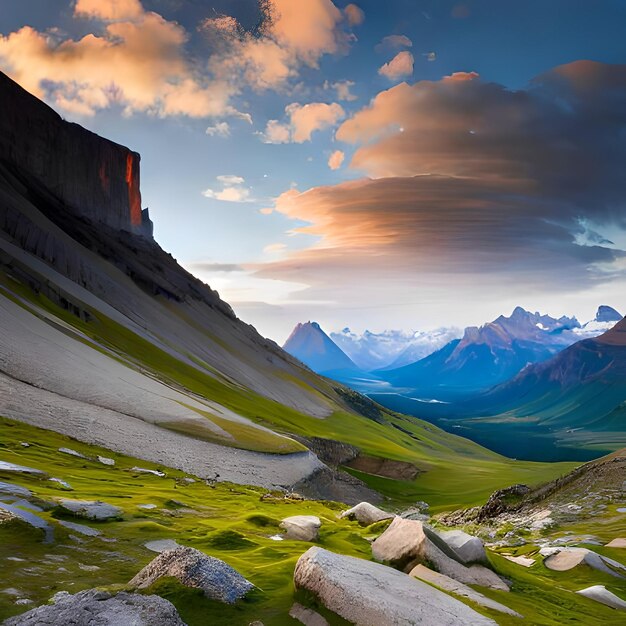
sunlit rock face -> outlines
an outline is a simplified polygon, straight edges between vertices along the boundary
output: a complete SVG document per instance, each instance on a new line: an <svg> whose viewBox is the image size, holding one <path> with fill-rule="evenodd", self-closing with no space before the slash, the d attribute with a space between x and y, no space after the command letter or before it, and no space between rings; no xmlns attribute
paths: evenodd
<svg viewBox="0 0 626 626"><path fill-rule="evenodd" d="M64 121L57 113L23 89L0 71L0 160L11 167L19 177L27 176L54 194L72 211L94 222L103 223L114 228L148 235L151 231L149 221L142 220L139 168L140 156L127 148L105 139L75 124Z"/></svg>

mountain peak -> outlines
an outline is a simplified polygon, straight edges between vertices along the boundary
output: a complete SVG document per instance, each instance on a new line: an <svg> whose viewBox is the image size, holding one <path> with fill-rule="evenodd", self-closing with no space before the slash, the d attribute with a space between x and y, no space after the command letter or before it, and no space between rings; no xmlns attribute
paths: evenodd
<svg viewBox="0 0 626 626"><path fill-rule="evenodd" d="M319 373L334 370L358 369L352 361L334 342L323 330L317 321L309 321L305 323L298 323L285 343L283 349L304 363L313 370Z"/></svg>
<svg viewBox="0 0 626 626"><path fill-rule="evenodd" d="M622 320L622 315L617 311L613 308L607 305L600 305L598 309L595 317L595 321L600 322L618 322Z"/></svg>

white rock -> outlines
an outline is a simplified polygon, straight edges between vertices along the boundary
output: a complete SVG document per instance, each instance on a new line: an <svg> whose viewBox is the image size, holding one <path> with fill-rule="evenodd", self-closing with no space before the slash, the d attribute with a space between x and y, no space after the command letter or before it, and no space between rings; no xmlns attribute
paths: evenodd
<svg viewBox="0 0 626 626"><path fill-rule="evenodd" d="M604 585L596 585L585 589L576 592L576 593L594 600L615 609L622 610L626 610L626 602L613 593L606 589Z"/></svg>
<svg viewBox="0 0 626 626"><path fill-rule="evenodd" d="M287 539L307 541L314 541L318 539L321 522L318 517L306 515L298 515L286 518L281 521L280 526L285 531Z"/></svg>
<svg viewBox="0 0 626 626"><path fill-rule="evenodd" d="M134 466L130 471L138 473L144 473L151 474L156 476L163 477L166 475L165 473L160 471L143 468L138 467Z"/></svg>
<svg viewBox="0 0 626 626"><path fill-rule="evenodd" d="M75 500L63 499L58 501L60 508L77 516L93 520L101 521L120 517L123 513L122 509L116 506L100 501Z"/></svg>
<svg viewBox="0 0 626 626"><path fill-rule="evenodd" d="M12 463L0 460L0 469L1 471L17 473L25 474L42 475L46 473L40 470Z"/></svg>
<svg viewBox="0 0 626 626"><path fill-rule="evenodd" d="M60 485L64 488L68 490L73 490L73 489L70 484L63 480L58 478L53 478L48 479L52 482L54 482Z"/></svg>
<svg viewBox="0 0 626 626"><path fill-rule="evenodd" d="M75 450L68 448L62 447L57 450L62 453L84 459L88 458L84 455Z"/></svg>
<svg viewBox="0 0 626 626"><path fill-rule="evenodd" d="M620 574L614 569L623 570L626 574L626 566L612 559L602 556L597 553L585 548L574 548L567 547L562 549L557 553L547 557L544 561L544 565L549 569L556 571L568 571L580 565L586 564L590 567L620 578Z"/></svg>
<svg viewBox="0 0 626 626"><path fill-rule="evenodd" d="M606 547L615 548L626 548L626 538L616 538L609 542L606 546Z"/></svg>
<svg viewBox="0 0 626 626"><path fill-rule="evenodd" d="M501 555L505 558L510 561L520 565L524 567L530 567L535 564L535 559L529 558L530 557L519 556Z"/></svg>
<svg viewBox="0 0 626 626"><path fill-rule="evenodd" d="M439 588L459 596L464 597L484 607L517 617L522 617L519 613L487 597L468 586L440 573L434 571L422 565L419 565L411 571L410 575L424 581L434 585Z"/></svg>
<svg viewBox="0 0 626 626"><path fill-rule="evenodd" d="M341 513L340 518L349 518L347 519L355 520L364 525L370 525L377 522L393 518L395 515L382 510L375 506L367 502L361 502L355 506Z"/></svg>
<svg viewBox="0 0 626 626"><path fill-rule="evenodd" d="M494 625L494 621L481 615L458 600L431 586L386 566L357 558L339 555L317 547L312 547L300 557L295 567L294 580L296 588L304 589L314 594L325 607L347 620L360 626L473 626Z"/></svg>
<svg viewBox="0 0 626 626"><path fill-rule="evenodd" d="M97 460L101 463L108 466L114 466L115 464L115 460L107 457L105 457L98 455Z"/></svg>
<svg viewBox="0 0 626 626"><path fill-rule="evenodd" d="M144 543L144 546L149 550L155 552L160 553L164 552L168 550L173 550L179 547L179 544L175 540L169 539L163 539L159 540L155 540Z"/></svg>

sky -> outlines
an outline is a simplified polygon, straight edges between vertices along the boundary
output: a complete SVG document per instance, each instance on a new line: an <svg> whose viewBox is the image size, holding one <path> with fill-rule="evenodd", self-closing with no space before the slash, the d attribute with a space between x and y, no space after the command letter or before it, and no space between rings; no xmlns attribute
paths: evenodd
<svg viewBox="0 0 626 626"><path fill-rule="evenodd" d="M609 304L626 314L626 2L619 0L452 0L361 0L355 3L321 0L4 0L0 12L0 68L68 119L141 153L141 197L155 222L155 239L186 268L220 292L241 318L281 344L298 321L316 320L327 330L425 329L482 324L520 305L532 311L590 319L599 304Z"/></svg>

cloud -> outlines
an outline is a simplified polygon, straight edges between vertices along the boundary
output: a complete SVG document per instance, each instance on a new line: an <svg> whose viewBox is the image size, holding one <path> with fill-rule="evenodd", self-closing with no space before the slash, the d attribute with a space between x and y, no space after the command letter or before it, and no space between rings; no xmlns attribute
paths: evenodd
<svg viewBox="0 0 626 626"><path fill-rule="evenodd" d="M365 15L361 8L354 4L351 3L346 6L344 10L345 15L347 20L350 25L360 25L365 20Z"/></svg>
<svg viewBox="0 0 626 626"><path fill-rule="evenodd" d="M346 115L343 107L337 103L325 103L316 102L303 105L296 103L289 104L284 108L289 121L282 123L277 120L270 120L267 124L265 132L260 135L266 143L302 143L310 140L313 132L334 126Z"/></svg>
<svg viewBox="0 0 626 626"><path fill-rule="evenodd" d="M230 136L230 125L226 122L219 122L214 125L206 128L206 134L210 136L217 136L225 138Z"/></svg>
<svg viewBox="0 0 626 626"><path fill-rule="evenodd" d="M425 53L422 55L426 57L427 61L432 62L436 61L437 56L436 53L437 52L432 51Z"/></svg>
<svg viewBox="0 0 626 626"><path fill-rule="evenodd" d="M410 75L413 73L414 61L413 55L407 51L401 51L390 61L379 68L378 73L390 80L395 80L401 77Z"/></svg>
<svg viewBox="0 0 626 626"><path fill-rule="evenodd" d="M300 0L297 5L290 0L261 0L262 21L253 31L246 31L233 16L223 15L206 19L198 29L208 43L209 57L192 56L191 35L177 22L167 20L157 13L146 11L139 0L77 0L73 14L76 19L89 18L92 31L76 40L61 35L59 31L40 32L28 26L0 38L0 63L8 74L32 93L73 114L92 115L98 111L115 105L123 107L125 114L141 112L161 116L209 117L230 115L250 118L249 114L237 112L231 101L246 89L282 89L298 76L302 66L317 68L321 57L326 54L342 54L348 52L351 39L347 17L329 0Z"/></svg>
<svg viewBox="0 0 626 626"><path fill-rule="evenodd" d="M357 96L351 93L351 88L355 85L355 81L346 80L331 83L326 80L324 84L324 89L334 89L337 95L337 99L341 101L353 101L357 99Z"/></svg>
<svg viewBox="0 0 626 626"><path fill-rule="evenodd" d="M202 191L202 195L208 198L215 199L222 201L240 203L256 201L251 194L251 188L244 186L245 180L243 177L235 175L220 175L215 178L222 185L222 189L216 190L212 188L208 188Z"/></svg>
<svg viewBox="0 0 626 626"><path fill-rule="evenodd" d="M523 289L527 296L572 298L572 294L594 292L612 280L623 280L626 257L626 146L621 138L626 134L626 65L611 65L582 61L555 68L535 78L526 89L513 91L469 73L409 85L403 83L384 91L339 127L335 138L356 147L350 166L365 171L369 177L330 186L286 191L277 198L273 209L293 222L293 234L313 237L313 245L257 267L258 277L308 284L307 299L342 302L349 288L354 308L408 306L407 292L420 294L419 302L435 308L450 300L450 292L459 298L491 297L514 300Z"/></svg>
<svg viewBox="0 0 626 626"><path fill-rule="evenodd" d="M234 112L228 101L235 91L227 83L197 74L185 58L183 48L188 34L176 23L167 21L157 14L145 12L129 21L115 21L104 25L101 35L89 34L78 40L66 39L59 42L54 37L27 26L6 36L0 36L0 60L10 75L38 97L48 97L54 104L84 115L90 115L101 109L116 105L122 106L127 114L140 111L162 116L183 115L202 117ZM99 3L101 11L113 8L105 3Z"/></svg>
<svg viewBox="0 0 626 626"><path fill-rule="evenodd" d="M330 156L328 160L328 167L332 170L336 170L340 168L344 161L345 155L343 151L339 150L335 150Z"/></svg>
<svg viewBox="0 0 626 626"><path fill-rule="evenodd" d="M108 21L113 21L133 19L140 17L143 12L143 8L139 0L77 0L74 10L74 14L79 17L83 17L100 19Z"/></svg>
<svg viewBox="0 0 626 626"><path fill-rule="evenodd" d="M398 50L402 48L408 48L412 47L413 43L411 39L405 35L394 34L385 37L375 46L375 51L380 53L392 50Z"/></svg>

